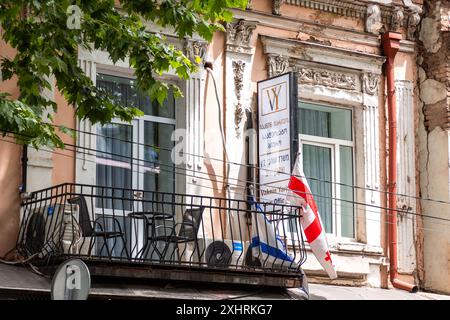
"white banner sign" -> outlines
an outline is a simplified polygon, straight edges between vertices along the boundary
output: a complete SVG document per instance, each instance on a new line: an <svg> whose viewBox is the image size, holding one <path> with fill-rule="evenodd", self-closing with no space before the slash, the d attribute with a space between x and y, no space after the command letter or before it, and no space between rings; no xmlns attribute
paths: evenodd
<svg viewBox="0 0 450 320"><path fill-rule="evenodd" d="M291 122L291 118L295 111L291 106L292 102L296 104L296 92L297 88L294 73L289 73L259 82L258 87L259 141L259 163L260 201L276 203L284 203L285 193L290 176L292 164L292 151L296 151L293 142L292 136L294 132ZM297 119L292 119L293 123Z"/></svg>

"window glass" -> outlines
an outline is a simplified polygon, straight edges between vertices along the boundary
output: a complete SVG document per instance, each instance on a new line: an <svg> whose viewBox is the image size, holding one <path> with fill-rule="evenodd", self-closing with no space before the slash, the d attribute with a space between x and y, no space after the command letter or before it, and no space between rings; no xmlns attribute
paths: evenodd
<svg viewBox="0 0 450 320"><path fill-rule="evenodd" d="M352 141L352 115L351 110L321 106L313 104L303 103L303 102L299 104L298 120L300 133L304 134L337 139L347 140Z"/></svg>
<svg viewBox="0 0 450 320"><path fill-rule="evenodd" d="M299 102L298 117L298 126L302 148L303 168L311 188L312 193L317 204L324 227L327 233L334 233L339 236L352 238L355 236L354 223L355 217L354 212L353 167L352 111L348 109L338 108L307 103Z"/></svg>
<svg viewBox="0 0 450 320"><path fill-rule="evenodd" d="M175 192L175 178L174 165L171 158L171 151L175 143L171 139L171 134L175 128L174 125L165 124L148 121L145 121L144 126L144 168L144 191L155 191L171 193ZM158 210L162 210L162 203ZM145 196L150 195L149 193L145 193Z"/></svg>
<svg viewBox="0 0 450 320"><path fill-rule="evenodd" d="M124 106L135 106L144 111L145 115L129 125L112 123L97 127L97 168L96 173L97 185L118 188L115 190L97 189L104 194L98 194L117 199L99 197L97 201L98 207L130 210L131 202L121 199L131 197L131 192L124 191L120 188L136 188L151 191L174 193L175 189L174 167L171 157L171 151L174 144L171 140L172 133L175 128L175 124L168 124L160 122L174 122L174 97L170 91L168 98L162 107L156 102L151 102L150 97L135 90L134 80L110 75L97 74L97 86L105 90L116 98L117 102ZM137 135L133 137L133 131Z"/></svg>
<svg viewBox="0 0 450 320"><path fill-rule="evenodd" d="M164 117L175 119L175 101L173 91L169 89L168 97L161 106L156 99L152 102L150 96L137 90L135 80L126 78L102 74L97 74L97 87L104 90L113 96L120 105L130 107L136 107L143 111L145 115Z"/></svg>

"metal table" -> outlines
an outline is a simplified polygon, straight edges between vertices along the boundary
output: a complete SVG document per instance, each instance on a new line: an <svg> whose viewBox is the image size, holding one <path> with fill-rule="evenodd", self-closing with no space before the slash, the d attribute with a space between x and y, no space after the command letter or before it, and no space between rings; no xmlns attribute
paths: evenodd
<svg viewBox="0 0 450 320"><path fill-rule="evenodd" d="M149 228L152 228L154 224L154 221L161 220L169 220L169 219L173 220L174 216L171 214L159 212L147 211L138 211L134 212L130 212L127 216L134 219L144 220L144 232L145 242L142 248L138 251L137 256L141 259L145 259L145 255L148 249L153 242L153 237L152 233L149 233ZM159 252L157 252L157 253L159 257Z"/></svg>

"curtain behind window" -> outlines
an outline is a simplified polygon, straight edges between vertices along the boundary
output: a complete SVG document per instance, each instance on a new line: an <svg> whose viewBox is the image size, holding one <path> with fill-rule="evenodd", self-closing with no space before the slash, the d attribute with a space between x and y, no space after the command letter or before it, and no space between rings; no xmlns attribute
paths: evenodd
<svg viewBox="0 0 450 320"><path fill-rule="evenodd" d="M305 175L310 178L308 182L311 188L311 191L317 204L321 218L327 233L332 233L332 185L330 182L332 181L331 152L330 148L321 147L303 144L303 164ZM300 108L298 113L301 133L304 134L323 137L330 137L331 132L330 127L330 118L331 114L327 112Z"/></svg>
<svg viewBox="0 0 450 320"><path fill-rule="evenodd" d="M307 178L313 195L318 207L319 213L325 229L327 233L332 233L332 184L326 181L332 181L331 152L330 148L316 146L304 144L303 147L303 156L304 172Z"/></svg>
<svg viewBox="0 0 450 320"><path fill-rule="evenodd" d="M304 134L317 136L324 137L330 137L330 113L326 112L306 109L300 108L298 114L300 126L301 133Z"/></svg>
<svg viewBox="0 0 450 320"><path fill-rule="evenodd" d="M133 150L131 141L133 141L132 132L132 127L128 125L114 124L107 124L98 128L97 133L96 181L98 186L110 187L108 188L97 188L97 194L100 196L107 196L108 198L101 197L97 198L97 207L101 207L106 209L129 210L131 205L131 201L125 201L125 199L131 199L131 191L126 191L122 189L132 189L132 174Z"/></svg>

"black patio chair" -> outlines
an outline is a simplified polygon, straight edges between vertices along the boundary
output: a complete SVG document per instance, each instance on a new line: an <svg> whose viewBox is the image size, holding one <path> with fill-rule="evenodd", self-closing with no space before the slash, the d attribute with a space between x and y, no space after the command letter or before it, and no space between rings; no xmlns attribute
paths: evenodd
<svg viewBox="0 0 450 320"><path fill-rule="evenodd" d="M112 252L109 247L107 240L112 239L121 238L123 242L123 248L120 253L121 257L124 251L128 259L130 259L130 255L126 247L125 233L123 232L119 222L115 217L108 215L103 215L95 220L91 220L89 213L88 207L84 195L80 195L67 200L69 203L78 205L79 209L79 219L78 223L80 226L81 237L91 237L88 254L90 256L93 248L95 244L92 240L92 238L103 238L103 244L99 252L102 252L103 247L105 247L109 258L112 259ZM99 220L105 220L108 219L112 219L117 227L113 227L115 231L108 231L104 230L103 226L99 222Z"/></svg>
<svg viewBox="0 0 450 320"><path fill-rule="evenodd" d="M156 223L152 223L151 241L156 244L158 242L164 242L164 248L162 251L158 250L155 244L155 250L161 261L166 255L170 244L177 244L173 252L170 256L171 259L175 251L178 251L178 244L185 243L194 242L195 248L200 263L200 253L198 240L197 236L201 221L204 209L203 205L195 208L190 208L185 211L182 218L182 222L173 224L173 226L169 226L165 224L160 225L156 225ZM164 235L159 235L157 234L160 229L164 229ZM159 219L156 214L153 219ZM179 226L178 234L176 231ZM166 232L167 229L170 232Z"/></svg>

